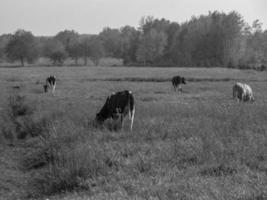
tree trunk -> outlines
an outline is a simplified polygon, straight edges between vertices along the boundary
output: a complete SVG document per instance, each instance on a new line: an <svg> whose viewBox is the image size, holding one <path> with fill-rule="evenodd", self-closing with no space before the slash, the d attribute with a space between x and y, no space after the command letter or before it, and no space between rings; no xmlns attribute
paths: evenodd
<svg viewBox="0 0 267 200"><path fill-rule="evenodd" d="M94 61L95 65L98 66L99 64L99 59L96 58Z"/></svg>
<svg viewBox="0 0 267 200"><path fill-rule="evenodd" d="M75 65L78 65L78 57L76 57L75 60Z"/></svg>
<svg viewBox="0 0 267 200"><path fill-rule="evenodd" d="M87 57L88 56L84 57L84 64L86 67L87 63Z"/></svg>
<svg viewBox="0 0 267 200"><path fill-rule="evenodd" d="M21 64L22 68L24 65L24 61L23 57L20 57Z"/></svg>

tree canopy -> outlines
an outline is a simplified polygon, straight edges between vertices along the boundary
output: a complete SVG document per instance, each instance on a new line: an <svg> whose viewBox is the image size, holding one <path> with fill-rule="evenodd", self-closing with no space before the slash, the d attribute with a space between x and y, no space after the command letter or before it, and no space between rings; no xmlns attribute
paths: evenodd
<svg viewBox="0 0 267 200"><path fill-rule="evenodd" d="M0 57L7 57L11 60L20 60L23 66L24 60L31 61L38 55L50 58L54 64L63 64L65 58L71 57L77 65L79 57L84 59L84 65L87 65L87 59L91 59L96 66L101 58L105 56L123 59L124 64L135 65L167 66L220 67L237 67L241 68L267 66L267 31L262 29L262 23L257 19L250 25L245 22L240 14L234 11L227 13L215 11L210 12L206 15L194 16L189 20L183 23L172 22L166 19L157 19L151 16L142 17L138 27L125 26L118 29L106 27L98 35L80 34L73 30L64 30L52 37L35 37L29 32L23 30L19 30L13 35L4 35L0 37Z"/></svg>
<svg viewBox="0 0 267 200"><path fill-rule="evenodd" d="M5 48L5 52L7 57L11 60L13 61L18 60L20 60L21 64L21 66L24 66L24 62L25 58L28 62L32 62L38 55L38 51L37 46L35 39L35 37L31 34L33 33L23 30L18 30L10 39Z"/></svg>

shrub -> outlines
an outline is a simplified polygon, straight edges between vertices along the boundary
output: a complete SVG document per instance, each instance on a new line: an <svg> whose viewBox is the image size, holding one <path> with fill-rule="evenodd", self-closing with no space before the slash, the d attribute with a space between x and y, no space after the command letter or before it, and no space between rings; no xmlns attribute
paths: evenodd
<svg viewBox="0 0 267 200"><path fill-rule="evenodd" d="M29 115L33 113L33 108L26 104L25 100L25 96L17 95L12 95L14 96L10 96L8 100L8 111L11 118L11 119L14 118L22 116Z"/></svg>
<svg viewBox="0 0 267 200"><path fill-rule="evenodd" d="M60 122L53 125L47 134L42 135L33 141L28 143L30 151L24 157L24 166L28 169L43 167L32 177L30 186L34 188L34 195L49 195L65 191L80 190L89 190L97 184L98 177L104 176L108 176L108 171L116 167L115 162L113 162L109 155L107 150L92 137L87 132L83 127L79 128L75 125L69 122L67 123Z"/></svg>
<svg viewBox="0 0 267 200"><path fill-rule="evenodd" d="M19 137L23 137L24 134L21 134L22 126L23 121L24 123L24 117L27 117L26 118L33 113L33 108L28 105L25 101L25 97L17 94L13 95L8 98L8 103L1 117L1 125L2 123L1 130L4 137L5 138L11 141L11 145L12 144L14 139Z"/></svg>
<svg viewBox="0 0 267 200"><path fill-rule="evenodd" d="M26 101L24 96L18 95L17 94L9 97L7 107L2 116L1 117L1 125L2 133L5 138L9 140L13 143L13 139L23 139L29 136L34 137L41 134L47 130L49 125L51 121L50 117L38 115L34 115L34 106L30 106Z"/></svg>

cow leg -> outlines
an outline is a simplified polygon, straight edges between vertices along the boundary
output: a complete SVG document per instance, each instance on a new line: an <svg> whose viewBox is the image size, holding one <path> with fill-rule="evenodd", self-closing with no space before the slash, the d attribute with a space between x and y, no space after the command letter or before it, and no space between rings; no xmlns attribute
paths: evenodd
<svg viewBox="0 0 267 200"><path fill-rule="evenodd" d="M239 102L242 101L242 94L241 96L237 94L236 99L237 99L237 103L241 103Z"/></svg>
<svg viewBox="0 0 267 200"><path fill-rule="evenodd" d="M121 113L120 118L120 128L123 129L124 122L123 119L123 115Z"/></svg>
<svg viewBox="0 0 267 200"><path fill-rule="evenodd" d="M241 98L242 102L245 102L245 95L243 94L242 93Z"/></svg>
<svg viewBox="0 0 267 200"><path fill-rule="evenodd" d="M236 91L233 91L233 98L236 102L237 100L237 103L239 103L239 99L238 95Z"/></svg>
<svg viewBox="0 0 267 200"><path fill-rule="evenodd" d="M173 86L173 90L176 92L176 88L174 84L171 86Z"/></svg>
<svg viewBox="0 0 267 200"><path fill-rule="evenodd" d="M182 90L182 89L181 85L178 86L179 89L178 89L180 93Z"/></svg>
<svg viewBox="0 0 267 200"><path fill-rule="evenodd" d="M52 87L52 91L53 95L55 94L56 82Z"/></svg>
<svg viewBox="0 0 267 200"><path fill-rule="evenodd" d="M130 118L131 122L130 129L132 131L133 124L135 112L135 108L134 107L132 111L130 111L131 113L131 120Z"/></svg>

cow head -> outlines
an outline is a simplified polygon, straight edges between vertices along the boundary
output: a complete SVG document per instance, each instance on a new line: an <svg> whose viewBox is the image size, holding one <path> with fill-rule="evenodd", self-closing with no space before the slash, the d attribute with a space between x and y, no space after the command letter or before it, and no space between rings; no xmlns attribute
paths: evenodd
<svg viewBox="0 0 267 200"><path fill-rule="evenodd" d="M109 118L110 115L108 107L109 105L109 97L108 97L105 103L101 109L96 115L95 121L99 124L103 124L106 119Z"/></svg>
<svg viewBox="0 0 267 200"><path fill-rule="evenodd" d="M100 125L104 123L105 119L101 113L97 113L95 119L96 124Z"/></svg>

